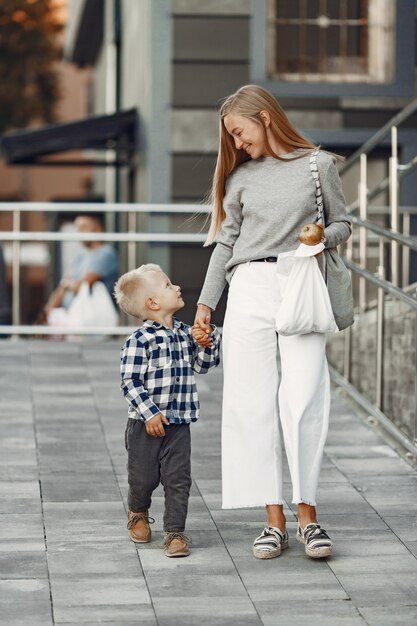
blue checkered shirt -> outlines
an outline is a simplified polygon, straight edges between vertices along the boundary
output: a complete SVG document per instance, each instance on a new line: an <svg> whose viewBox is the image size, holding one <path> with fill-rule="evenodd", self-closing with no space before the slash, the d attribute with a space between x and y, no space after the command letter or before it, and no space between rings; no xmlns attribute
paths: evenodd
<svg viewBox="0 0 417 626"><path fill-rule="evenodd" d="M199 404L194 372L205 373L220 363L220 336L217 329L213 329L212 338L213 346L204 348L198 345L191 335L191 327L175 318L173 330L149 319L128 338L121 351L121 388L129 405L128 414L130 418L146 421L161 412L173 424L191 423L199 418Z"/></svg>

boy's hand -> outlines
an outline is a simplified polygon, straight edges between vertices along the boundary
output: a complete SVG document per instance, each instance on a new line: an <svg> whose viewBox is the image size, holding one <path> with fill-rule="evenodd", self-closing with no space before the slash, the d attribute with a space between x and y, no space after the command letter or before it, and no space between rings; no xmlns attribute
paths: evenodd
<svg viewBox="0 0 417 626"><path fill-rule="evenodd" d="M162 413L159 413L149 420L145 422L146 432L147 430L148 435L155 437L161 437L165 436L165 432L163 424L169 425L169 421L167 419Z"/></svg>
<svg viewBox="0 0 417 626"><path fill-rule="evenodd" d="M203 330L198 323L193 325L191 331L192 331L192 335L195 340L200 346L205 347L211 347L213 344L210 336L212 329L210 326L210 332L206 332L207 325Z"/></svg>

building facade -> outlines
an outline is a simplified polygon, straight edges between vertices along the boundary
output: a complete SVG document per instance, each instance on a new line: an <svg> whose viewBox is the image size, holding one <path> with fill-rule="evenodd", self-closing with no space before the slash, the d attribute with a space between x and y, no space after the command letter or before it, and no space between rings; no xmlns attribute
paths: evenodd
<svg viewBox="0 0 417 626"><path fill-rule="evenodd" d="M166 203L201 203L208 192L214 169L218 138L218 107L224 97L245 83L263 84L277 96L293 123L326 149L348 156L415 96L415 0L293 0L97 0L70 0L70 14L66 43L66 58L81 67L90 66L93 70L90 96L90 113L105 113L136 108L139 120L134 198L139 202ZM185 315L190 321L211 251L194 244L140 245L138 260L158 262L182 285L188 304ZM95 174L95 189L110 201L128 199L126 172L106 169ZM185 215L141 217L137 228L152 231L186 232L202 226L202 219L189 221ZM399 134L400 159L407 161L417 148L416 120L412 118ZM388 144L372 154L368 174L368 187L386 176ZM347 201L352 202L357 196L358 171L354 167L343 180ZM416 178L412 174L404 188L402 202L414 207ZM224 297L217 312L217 321L221 321L224 308ZM373 203L386 206L386 199L382 193ZM387 217L382 211L374 218L385 224Z"/></svg>

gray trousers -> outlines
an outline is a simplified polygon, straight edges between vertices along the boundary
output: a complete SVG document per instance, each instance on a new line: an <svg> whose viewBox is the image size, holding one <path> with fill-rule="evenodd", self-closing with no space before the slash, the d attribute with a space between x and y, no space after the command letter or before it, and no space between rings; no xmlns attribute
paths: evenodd
<svg viewBox="0 0 417 626"><path fill-rule="evenodd" d="M129 489L128 494L128 509L135 512L147 511L151 505L152 494L159 484L163 484L165 495L165 505L163 523L165 532L184 532L187 514L189 494L191 486L191 441L189 424L173 425L165 426L165 437L153 437L147 434L145 424L140 420L128 418L125 435L125 443L128 456L127 468Z"/></svg>

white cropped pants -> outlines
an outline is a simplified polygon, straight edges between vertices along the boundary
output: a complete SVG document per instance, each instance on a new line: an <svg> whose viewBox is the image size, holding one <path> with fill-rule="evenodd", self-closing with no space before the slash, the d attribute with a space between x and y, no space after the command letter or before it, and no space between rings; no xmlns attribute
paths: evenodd
<svg viewBox="0 0 417 626"><path fill-rule="evenodd" d="M330 403L330 382L325 350L325 335L313 333L308 335L282 336L276 333L274 318L280 299L275 263L261 262L250 262L239 265L231 281L223 332L224 387L222 429L222 462L223 508L241 508L283 503L282 450L279 423L280 419L293 488L292 502L315 505L320 469L328 427ZM281 361L281 376L279 381L279 356Z"/></svg>

